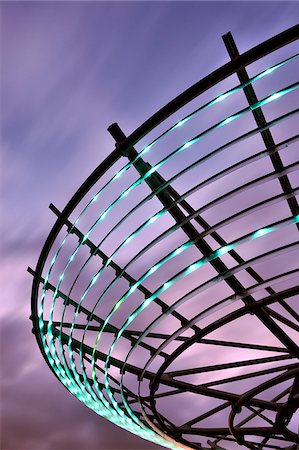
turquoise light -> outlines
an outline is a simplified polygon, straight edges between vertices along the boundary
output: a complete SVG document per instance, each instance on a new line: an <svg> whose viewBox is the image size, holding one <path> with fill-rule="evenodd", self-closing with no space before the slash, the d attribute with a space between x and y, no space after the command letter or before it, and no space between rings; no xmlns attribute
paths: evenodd
<svg viewBox="0 0 299 450"><path fill-rule="evenodd" d="M191 117L187 117L181 120L175 125L174 125L173 129L180 127L185 124L188 120L190 120Z"/></svg>
<svg viewBox="0 0 299 450"><path fill-rule="evenodd" d="M198 137L191 140L186 143L175 152L171 155L163 160L154 167L149 170L145 175L130 186L121 195L112 205L110 205L109 209L116 205L121 198L127 196L130 191L139 184L145 179L159 167L167 161L177 153L184 149L188 147L199 140L199 137ZM241 113L238 113L226 119L210 129L206 131L208 132L213 129L228 123L241 115ZM243 110L242 115L250 109L254 109L263 102L265 102L268 98L268 101L271 96L261 101L247 109ZM299 83L297 85L290 88L287 88L279 92L280 95L283 95L298 87ZM91 231L101 219L102 216L100 216L99 220L95 223L84 237L83 242L87 239ZM107 214L107 209L103 214ZM63 242L64 245L66 237ZM78 249L80 247L80 243L79 245Z"/></svg>
<svg viewBox="0 0 299 450"><path fill-rule="evenodd" d="M220 256L227 253L233 249L234 247L234 245L225 245L227 246L222 247L216 251L217 256Z"/></svg>
<svg viewBox="0 0 299 450"><path fill-rule="evenodd" d="M192 145L193 145L194 142L190 141L188 142L186 142L181 148L182 150L188 148Z"/></svg>
<svg viewBox="0 0 299 450"><path fill-rule="evenodd" d="M148 220L148 224L152 224L154 222L158 219L158 216L154 216Z"/></svg>
<svg viewBox="0 0 299 450"><path fill-rule="evenodd" d="M226 93L225 93L216 98L215 103L218 102L225 100L228 96L230 96L232 92L228 92Z"/></svg>
<svg viewBox="0 0 299 450"><path fill-rule="evenodd" d="M91 229L90 231L89 229L89 233L88 231L84 236L82 240L83 243L87 240L90 234Z"/></svg>
<svg viewBox="0 0 299 450"><path fill-rule="evenodd" d="M258 230L253 234L252 238L254 239L258 237L263 236L271 232L272 231L271 227L266 227L268 228L262 228Z"/></svg>
<svg viewBox="0 0 299 450"><path fill-rule="evenodd" d="M164 290L168 289L171 285L172 284L169 280L169 282L165 282L163 285L163 290Z"/></svg>
<svg viewBox="0 0 299 450"><path fill-rule="evenodd" d="M158 266L154 265L156 266L154 266L150 269L148 273L151 274L155 272L158 268Z"/></svg>
<svg viewBox="0 0 299 450"><path fill-rule="evenodd" d="M262 237L265 233L261 232L262 229L260 229L225 246L220 248L214 252L208 257L206 257L190 265L185 269L174 277L166 282L152 294L152 296L146 299L141 306L138 307L130 316L118 333L107 355L105 366L105 378L109 384L108 378L109 362L110 357L117 342L127 327L143 309L147 306L163 291L169 288L173 284L198 268L223 254L224 254L244 243L255 238ZM282 221L278 224L274 226L263 228L269 232L275 231L294 222L294 218L290 218ZM111 392L109 392L109 396L111 396L111 400L115 401ZM129 408L129 407L126 403L126 407Z"/></svg>
<svg viewBox="0 0 299 450"><path fill-rule="evenodd" d="M133 235L129 236L125 241L124 244L128 244L133 238Z"/></svg>
<svg viewBox="0 0 299 450"><path fill-rule="evenodd" d="M135 318L137 314L136 313L133 315L131 315L128 321L129 324L134 318ZM169 287L170 286L170 282L168 282L163 285L163 289L165 289ZM229 246L225 246L227 247L223 249L221 253L224 253L225 250L229 251ZM145 305L147 305L150 303L151 299L147 299ZM59 364L59 362L58 358L55 358L55 362ZM194 268L194 265L191 265L189 268L189 272L193 266ZM261 233L260 232L255 235L261 235ZM298 217L296 217L296 220L298 220ZM293 217L293 221L295 220ZM50 332L49 335L51 335ZM259 229L258 231L260 231ZM70 340L71 342L71 339ZM114 346L113 347L114 349Z"/></svg>
<svg viewBox="0 0 299 450"><path fill-rule="evenodd" d="M191 264L188 269L188 270L190 273L196 270L197 268L196 264Z"/></svg>
<svg viewBox="0 0 299 450"><path fill-rule="evenodd" d="M220 252L222 254L229 251L232 247L232 243L222 248ZM205 258L205 259L196 263L196 268L200 267L203 263L205 263L209 260ZM127 324L131 322L136 316L139 312L140 311L136 311L136 313L130 316L129 321L128 319ZM167 289L170 285L174 281L170 282L171 281L167 282L163 285L162 290L163 290ZM188 267L183 275L183 276L189 273L194 267L192 264L189 268ZM112 315L115 310L107 317L107 318L104 325L102 329L103 329L110 319ZM149 304L154 298L154 296L151 296L150 298L146 300L146 305L150 305ZM219 255L219 248L218 251L216 251L214 255L212 255L210 259ZM118 334L118 339L123 331L126 327L126 325L125 325ZM111 346L111 351L112 351L115 345L114 344L112 348ZM125 298L122 298L121 301L125 301ZM135 284L140 284L141 280ZM244 242L244 238L240 242ZM142 308L143 309L144 308L144 304L143 303ZM272 232L274 230L273 226L272 228ZM250 239L253 236L249 236ZM187 244L185 244L186 248ZM175 253L174 251L172 255ZM182 276L181 274L180 277Z"/></svg>
<svg viewBox="0 0 299 450"><path fill-rule="evenodd" d="M71 262L72 262L82 243L86 241L91 231L99 222L105 218L108 213L116 203L113 203L107 210L103 212L99 219L83 238L82 242L73 253L70 257L66 266L59 278L59 282L52 298L52 303L48 328L49 348L44 332L45 328L43 319L45 294L50 274L60 251L74 227L71 228L59 247L51 261L49 269L45 277L43 291L41 298L38 322L45 352L51 365L64 384L75 395L82 401L98 413L108 418L121 426L126 427L137 434L145 431L131 421L121 419L111 407L106 400L105 404L109 405L109 411L107 411L98 398L93 394L94 401L91 395L86 392L86 387L82 383L76 371L76 366L71 356L71 363L77 383L73 381L73 376L68 369L62 366L54 343L54 338L52 330L54 305L58 294L60 283L64 278L66 270ZM122 169L90 200L74 223L75 226L81 217L92 203L96 202L101 194L111 182L119 178L123 172L132 166L133 162L128 164ZM150 439L168 447L175 448L172 444L156 435L151 430L147 430L146 435L152 437ZM291 90L278 92L265 99L263 104L275 100ZM203 263L198 262L191 265L186 269L189 273L203 265ZM259 77L267 75L283 64L282 62L280 65L274 66L263 72ZM234 91L229 92L221 95L213 102L218 102L223 100ZM139 181L123 192L122 197L126 197L130 191L134 187L140 184ZM189 147L199 139L186 142L178 151ZM252 238L259 237L266 234L263 229L256 231ZM175 125L172 129L182 126L190 117L183 119ZM143 302L142 309L150 304L153 299L152 296ZM163 289L167 289L172 284L171 280L163 284ZM100 274L96 274L89 285L95 284ZM143 149L142 153L149 150L158 140ZM292 219L292 223L299 223L299 214ZM62 358L66 364L62 350L62 342L60 338L60 348ZM137 287L137 283L129 289L132 294ZM114 311L123 303L120 301L114 305ZM159 216L153 216L147 223L152 223ZM139 313L134 313L129 318L131 322ZM174 251L174 256L179 254L182 250L179 248ZM225 253L224 249L218 249L218 255ZM113 257L109 257L107 261L108 266L111 262ZM225 119L228 124L232 119L232 117ZM126 243L133 238L133 235L126 239ZM87 379L83 369L83 375L87 383ZM69 344L71 346L72 339L70 335ZM146 175L147 176L154 172L149 171ZM82 351L80 352L81 360L83 357ZM161 265L156 264L155 270ZM152 171L157 170L157 166L155 166ZM51 353L50 348L54 355L54 359ZM75 322L72 325L73 332ZM123 411L119 415L124 416ZM210 101L209 106L214 103ZM151 273L152 268L147 274ZM86 297L84 294L82 300ZM136 159L140 157L140 153ZM146 178L142 178L141 182ZM258 76L253 79L258 79Z"/></svg>

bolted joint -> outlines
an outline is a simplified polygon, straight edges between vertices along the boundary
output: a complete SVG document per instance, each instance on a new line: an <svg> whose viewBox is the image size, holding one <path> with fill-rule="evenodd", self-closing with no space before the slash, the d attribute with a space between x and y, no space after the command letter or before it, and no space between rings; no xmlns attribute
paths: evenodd
<svg viewBox="0 0 299 450"><path fill-rule="evenodd" d="M125 141L126 137L123 131L122 131L117 123L113 123L107 129L116 142L116 147L120 152L122 155L128 157L128 150L123 150L121 146L121 143Z"/></svg>
<svg viewBox="0 0 299 450"><path fill-rule="evenodd" d="M130 159L131 160L135 158L137 154L137 152L133 147L125 148L127 147L122 144L126 141L127 137L126 136L117 123L113 123L108 127L107 131L109 132L116 142L116 147L122 155Z"/></svg>

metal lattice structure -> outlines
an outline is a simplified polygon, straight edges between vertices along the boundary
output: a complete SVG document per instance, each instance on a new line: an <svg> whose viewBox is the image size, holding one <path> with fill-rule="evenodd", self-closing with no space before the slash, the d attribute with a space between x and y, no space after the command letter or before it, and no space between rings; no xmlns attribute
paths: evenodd
<svg viewBox="0 0 299 450"><path fill-rule="evenodd" d="M222 38L232 60L185 91L155 114L127 138L116 123L108 128L116 143L115 149L94 171L73 196L62 212L50 204L57 220L46 241L35 270L32 292L32 312L33 330L42 353L49 367L70 392L96 412L129 431L168 448L236 449L298 449L299 359L299 225L298 90L299 56L298 49L299 29L297 25L240 55L230 32Z"/></svg>

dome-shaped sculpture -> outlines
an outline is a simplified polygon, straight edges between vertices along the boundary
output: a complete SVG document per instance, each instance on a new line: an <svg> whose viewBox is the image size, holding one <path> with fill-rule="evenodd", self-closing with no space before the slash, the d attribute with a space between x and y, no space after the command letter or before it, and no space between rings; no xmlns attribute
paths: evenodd
<svg viewBox="0 0 299 450"><path fill-rule="evenodd" d="M222 37L232 60L183 92L127 137L115 123L108 129L116 142L115 149L94 171L73 196L62 212L50 204L57 220L46 241L35 270L32 292L32 312L33 330L42 353L49 367L70 392L96 412L123 428L168 448L235 449L239 448L266 449L298 448L299 365L299 271L298 142L299 82L298 25L240 55L230 33Z"/></svg>

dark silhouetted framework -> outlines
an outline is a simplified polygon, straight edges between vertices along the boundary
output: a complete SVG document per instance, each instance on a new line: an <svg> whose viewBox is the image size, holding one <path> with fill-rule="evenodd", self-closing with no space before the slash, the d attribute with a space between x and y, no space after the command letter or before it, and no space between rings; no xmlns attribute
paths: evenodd
<svg viewBox="0 0 299 450"><path fill-rule="evenodd" d="M70 392L96 412L129 431L168 448L235 449L296 449L299 442L299 282L299 225L298 90L299 57L298 48L299 24L240 55L231 33L222 36L230 61L201 80L174 99L127 137L116 123L107 128L117 144L112 152L85 181L61 212L53 205L49 205L57 219L44 245L35 270L28 269L34 276L32 291L32 314L33 330L43 356L49 367Z"/></svg>

